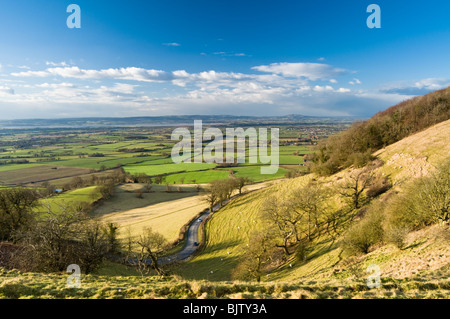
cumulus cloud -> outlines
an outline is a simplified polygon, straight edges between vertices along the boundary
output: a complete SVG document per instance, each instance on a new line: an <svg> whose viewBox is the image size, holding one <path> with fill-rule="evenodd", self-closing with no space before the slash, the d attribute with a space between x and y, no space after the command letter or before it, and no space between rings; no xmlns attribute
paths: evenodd
<svg viewBox="0 0 450 319"><path fill-rule="evenodd" d="M189 114L213 114L268 115L298 113L308 115L369 115L405 99L405 95L397 93L386 93L374 91L354 90L336 85L338 77L351 72L328 64L312 63L274 63L251 68L254 72L245 73L235 72L220 72L213 70L191 73L186 70L169 71L132 67L101 69L83 69L77 66L51 67L44 70L29 70L21 72L11 73L11 76L27 82L15 96L1 97L0 106L13 103L17 105L37 105L40 109L55 106L68 110L76 108L86 109L86 105L96 105L86 113L91 114L94 109L103 110L108 104L117 111L117 116L142 115ZM36 84L27 78L46 78L44 83ZM159 87L170 88L170 93L164 93ZM424 86L431 87L432 83L421 81ZM357 79L352 79L353 84L362 83ZM99 111L98 116L105 115Z"/></svg>
<svg viewBox="0 0 450 319"><path fill-rule="evenodd" d="M338 76L348 73L348 71L344 69L334 67L327 64L315 63L273 63L269 65L254 66L252 69L262 72L272 73L281 75L287 77L302 77L313 81L327 79Z"/></svg>
<svg viewBox="0 0 450 319"><path fill-rule="evenodd" d="M89 70L79 68L79 67L74 66L72 67L67 67L49 68L44 71L30 71L11 73L12 76L19 77L39 77L60 76L64 78L89 79L117 79L141 81L162 81L171 80L170 75L166 72L159 70L146 69L133 67L123 68L114 68L98 70L89 69Z"/></svg>
<svg viewBox="0 0 450 319"><path fill-rule="evenodd" d="M181 44L174 42L170 42L172 43L163 43L163 45L168 46L177 47L181 46Z"/></svg>

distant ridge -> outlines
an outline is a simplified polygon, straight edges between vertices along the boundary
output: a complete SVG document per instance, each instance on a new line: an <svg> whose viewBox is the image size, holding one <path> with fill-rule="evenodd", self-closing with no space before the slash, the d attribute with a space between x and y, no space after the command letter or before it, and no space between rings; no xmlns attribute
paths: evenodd
<svg viewBox="0 0 450 319"><path fill-rule="evenodd" d="M193 124L193 120L201 120L206 124L221 124L236 123L243 124L258 123L262 124L281 123L290 123L335 122L351 123L359 119L352 117L318 117L295 114L281 116L248 116L226 115L181 115L159 116L125 117L91 117L69 118L47 119L24 119L0 120L0 128L21 128L30 127L34 128L45 127L99 127L122 126L156 126L185 124Z"/></svg>

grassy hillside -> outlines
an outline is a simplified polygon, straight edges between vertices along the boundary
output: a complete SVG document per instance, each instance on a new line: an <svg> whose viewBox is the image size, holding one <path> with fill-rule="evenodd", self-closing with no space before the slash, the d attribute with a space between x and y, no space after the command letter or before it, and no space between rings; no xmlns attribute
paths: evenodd
<svg viewBox="0 0 450 319"><path fill-rule="evenodd" d="M448 265L450 261L450 249L448 245L450 237L450 228L433 225L408 234L404 249L400 249L391 244L375 246L369 254L355 257L343 254L340 244L342 236L335 240L325 236L315 243L307 262L299 261L293 256L285 263L271 270L262 280L267 281L289 281L322 280L326 278L343 279L361 279L367 277L366 268L371 264L380 265L384 278L407 278L417 276L429 276L448 277ZM266 189L249 194L235 200L213 216L206 228L207 244L201 254L192 260L178 272L185 278L212 280L232 280L234 268L246 257L245 247L249 242L249 235L253 230L264 229L260 214L264 200L273 195L281 198L289 191L306 185L313 176L307 175L280 183ZM375 173L390 177L394 185L392 190L380 197L380 202L396 195L406 182L427 174L439 163L450 154L450 119L384 148L373 155L385 163L374 170ZM315 178L328 185L338 185L354 170L350 168L328 177ZM334 198L334 205L338 206L342 203Z"/></svg>
<svg viewBox="0 0 450 319"><path fill-rule="evenodd" d="M15 299L19 298L30 299L34 298L45 299L100 299L179 298L197 298L201 299L216 298L248 299L263 298L296 299L321 298L401 298L448 298L448 292L450 288L450 279L446 277L437 278L436 274L432 274L434 279L430 282L430 277L417 277L411 280L404 280L382 279L383 288L368 290L365 280L351 280L341 281L334 279L281 282L254 283L242 282L221 282L213 283L205 281L189 281L174 277L109 276L90 275L81 277L81 288L77 289L67 288L67 274L51 274L21 273L14 270L10 271L0 268L0 298L6 298Z"/></svg>

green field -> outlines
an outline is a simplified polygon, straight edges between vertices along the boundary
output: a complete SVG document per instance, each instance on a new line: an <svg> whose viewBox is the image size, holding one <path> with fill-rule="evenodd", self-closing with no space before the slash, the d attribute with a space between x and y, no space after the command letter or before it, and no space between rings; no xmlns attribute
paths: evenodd
<svg viewBox="0 0 450 319"><path fill-rule="evenodd" d="M218 169L214 170L201 171L181 173L169 175L166 178L166 182L170 184L181 184L182 182L187 183L208 183L214 180L225 179L230 175L228 170L221 170Z"/></svg>
<svg viewBox="0 0 450 319"><path fill-rule="evenodd" d="M49 198L40 200L39 205L36 209L37 212L42 213L47 212L50 208L50 211L55 212L60 212L63 208L82 203L87 203L91 204L100 199L100 195L96 192L97 186L91 186L89 187L81 188L58 195L53 196Z"/></svg>
<svg viewBox="0 0 450 319"><path fill-rule="evenodd" d="M103 131L86 129L69 131L63 133L56 131L17 132L2 136L0 142L7 145L0 148L0 180L5 185L21 185L55 180L61 186L60 181L69 182L65 178L53 173L48 175L43 174L40 179L31 177L37 171L27 171L27 169L45 166L61 167L90 170L89 174L105 170L121 167L129 174L137 174L144 173L150 176L164 175L167 183L185 183L194 181L198 183L207 183L213 180L227 178L230 170L220 168L215 170L215 164L201 163L186 163L174 164L170 156L172 148L176 141L170 140L171 128L156 128L136 129L107 129ZM297 143L297 137L310 136L304 132L304 126L281 129L281 141L279 162L282 166L275 175L262 175L257 172L262 164L258 159L257 163L250 163L247 148L245 162L233 169L235 176L246 176L251 178L255 181L262 181L282 177L287 169L294 169L303 165L303 154L310 152L311 145ZM86 172L80 172L79 176L87 176ZM14 175L9 173L15 171Z"/></svg>
<svg viewBox="0 0 450 319"><path fill-rule="evenodd" d="M173 173L184 172L191 172L196 171L207 170L215 167L215 164L201 163L179 163L177 164L173 163L171 164L147 165L128 165L124 167L125 171L131 174L145 173L150 176L165 175Z"/></svg>

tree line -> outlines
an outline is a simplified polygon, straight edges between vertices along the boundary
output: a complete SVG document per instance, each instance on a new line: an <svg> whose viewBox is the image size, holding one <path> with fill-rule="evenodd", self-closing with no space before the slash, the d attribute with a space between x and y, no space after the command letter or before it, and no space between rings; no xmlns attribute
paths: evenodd
<svg viewBox="0 0 450 319"><path fill-rule="evenodd" d="M224 202L230 199L234 191L237 190L239 195L241 195L243 190L244 186L253 182L249 177L238 177L232 176L228 178L220 180L215 180L209 183L207 190L206 201L209 205L210 212L213 212L216 205L223 206Z"/></svg>

